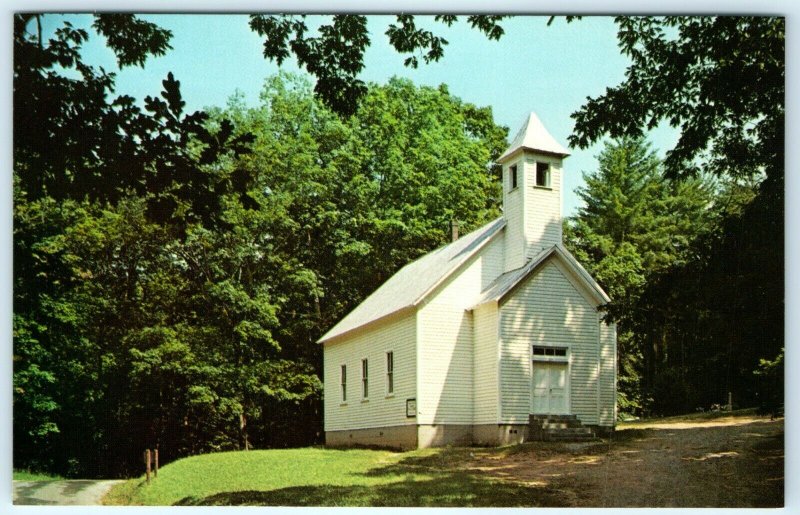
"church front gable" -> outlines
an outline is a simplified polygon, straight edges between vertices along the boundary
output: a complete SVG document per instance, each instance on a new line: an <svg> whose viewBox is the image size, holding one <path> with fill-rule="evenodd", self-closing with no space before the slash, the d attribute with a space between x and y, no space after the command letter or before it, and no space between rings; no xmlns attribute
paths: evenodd
<svg viewBox="0 0 800 515"><path fill-rule="evenodd" d="M585 424L599 424L599 395L600 327L599 314L584 292L570 279L568 270L557 262L557 258L551 258L509 294L500 305L500 413L502 423L526 423L530 414L575 414Z"/></svg>

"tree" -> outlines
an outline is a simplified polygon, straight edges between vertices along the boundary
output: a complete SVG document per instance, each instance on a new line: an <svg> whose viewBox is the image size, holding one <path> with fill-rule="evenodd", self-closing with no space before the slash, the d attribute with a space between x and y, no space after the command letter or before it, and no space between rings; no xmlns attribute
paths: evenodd
<svg viewBox="0 0 800 515"><path fill-rule="evenodd" d="M701 170L729 181L755 180L758 188L750 203L731 212L719 209L724 218L716 230L696 243L693 260L648 283L649 317L639 326L649 335L685 349L684 342L706 342L703 352L677 351L674 355L686 355L698 365L692 373L710 384L693 384L702 402L721 402L732 389L745 402L755 399L751 372L758 363L752 352L761 352L764 359L774 359L783 343L783 182L784 172L785 20L774 17L723 16L719 17L617 17L618 37L623 53L632 59L623 83L590 100L572 116L577 122L569 143L584 148L608 134L613 137L636 136L664 121L680 129L681 138L665 159L665 174L670 177L696 176ZM671 378L664 378L661 396L664 400L675 397L669 387ZM669 409L686 409L686 403Z"/></svg>
<svg viewBox="0 0 800 515"><path fill-rule="evenodd" d="M254 273L240 281L245 241L234 241L225 250L234 254L196 265L187 249L204 236L227 231L237 220L229 215L233 205L246 212L256 206L249 195L251 180L242 169L220 165L248 151L249 134L234 135L231 123L220 119L212 128L205 113L185 114L178 81L168 73L160 97L147 97L141 110L129 96L110 99L115 77L81 62L80 47L89 35L65 22L47 43L32 28L40 15L15 14L14 267L14 365L15 459L24 466L42 467L71 475L120 474L134 466L142 446L167 443L167 456L188 452L186 443L200 436L200 450L242 438L242 426L230 421L251 410L258 391L269 397L294 395L304 380L316 389L313 376L296 367L292 392L276 377L288 377L292 367L282 366L271 334L278 302L259 283L264 277ZM170 34L131 15L97 15L95 26L118 56L120 66L143 63L148 55L164 53ZM225 360L217 367L206 366L216 357L200 353L215 337L227 346L218 350ZM199 432L178 428L179 420L189 425L193 415L210 423ZM196 317L210 305L215 307L203 326ZM215 388L213 402L200 402L210 383ZM206 408L185 412L186 405ZM213 424L211 413L224 420ZM236 351L246 345L248 353Z"/></svg>
<svg viewBox="0 0 800 515"><path fill-rule="evenodd" d="M714 219L708 208L713 197L712 186L703 180L691 179L673 182L663 179L661 162L643 139L624 138L616 142L606 144L598 159L598 170L584 174L585 186L577 190L585 205L565 223L565 243L611 296L613 302L605 308L618 325L619 366L619 406L624 411L639 411L648 406L645 394L653 375L655 349L644 340L635 322L641 318L641 297L650 282L660 274L687 261L695 238L711 230Z"/></svg>
<svg viewBox="0 0 800 515"><path fill-rule="evenodd" d="M671 177L694 175L700 170L717 175L748 176L764 171L769 175L782 174L783 162L785 75L784 18L743 16L694 16L642 17L620 16L614 19L619 27L618 38L622 52L632 60L623 83L607 90L603 96L588 99L586 104L572 116L576 119L575 133L570 137L570 145L586 148L607 134L615 138L626 135L636 137L664 122L681 129L681 137L676 147L667 153L664 170ZM278 15L252 15L250 27L264 38L264 56L280 64L293 53L300 65L317 78L316 94L337 112L352 114L366 86L356 77L363 68L363 54L370 41L365 16L339 14L318 28L318 36L312 37L304 16ZM418 67L419 55L426 63L441 59L447 40L417 26L413 15L399 15L385 32L397 52L413 54L405 60L407 66ZM502 16L473 15L467 18L468 23L495 40L503 36ZM454 15L438 15L433 19L449 26L458 21ZM568 23L581 17L567 16Z"/></svg>
<svg viewBox="0 0 800 515"><path fill-rule="evenodd" d="M74 476L125 475L138 471L141 448L159 446L162 460L213 450L309 444L321 431L318 336L399 266L446 241L447 223L455 216L469 229L497 215L496 170L489 165L504 147L506 130L494 125L490 110L461 102L442 88L417 88L402 80L368 91L358 117L343 120L314 97L308 84L279 77L269 82L258 110L236 105L209 113L184 114L179 82L169 73L159 97L147 97L141 109L131 97L111 98L114 79L82 63L78 46L88 36L66 24L47 45L28 31L34 17L18 24L15 87L20 122L33 138L15 141L14 208L15 289L14 398L15 464ZM50 100L54 123L50 134L62 133L68 144L53 155L41 130L43 113L28 93ZM55 63L78 70L96 87L94 96L87 97ZM139 62L128 52L124 62ZM148 48L133 40L131 48Z"/></svg>
<svg viewBox="0 0 800 515"><path fill-rule="evenodd" d="M287 266L270 280L290 308L278 312L280 333L275 337L290 359L312 363L316 372L322 369L322 354L316 340L402 266L448 241L448 222L457 218L466 230L478 227L500 214L497 170L489 165L504 149L507 129L495 126L490 109L467 104L449 94L446 88L417 87L405 80L393 79L385 86L371 85L353 116L344 121L316 98L307 80L283 73L266 81L258 108L248 108L237 98L215 115L235 120L239 130L255 135L253 153L240 157L241 165L256 177L256 197L273 245L270 251ZM320 429L319 404L296 408L290 419L306 421L300 426Z"/></svg>
<svg viewBox="0 0 800 515"><path fill-rule="evenodd" d="M332 16L331 22L317 28L318 36L310 36L305 15L251 15L250 28L264 38L264 57L280 64L293 53L298 64L316 78L315 93L323 102L337 113L348 115L354 114L359 100L366 94L367 86L357 77L364 65L363 60L365 50L370 43L370 36L367 27L367 17L363 15L342 14ZM414 15L401 14L396 16L396 23L390 23L386 31L390 43L399 53L410 54L404 65L417 68L420 57L426 63L440 60L448 41L428 30L417 27ZM504 34L499 22L504 16L484 15L469 15L467 21L471 27L480 30L491 40L497 40ZM456 15L436 15L433 20L450 26L458 20Z"/></svg>
<svg viewBox="0 0 800 515"><path fill-rule="evenodd" d="M668 152L664 165L669 177L696 175L700 170L717 175L744 177L763 172L780 179L783 171L785 73L784 68L784 18L735 16L703 17L670 16L666 17L616 17L620 49L633 61L626 72L626 80L597 98L589 98L586 104L572 116L577 122L569 144L583 148L607 134L613 137L641 135L644 129L652 129L663 121L680 128L681 136L675 147Z"/></svg>
<svg viewBox="0 0 800 515"><path fill-rule="evenodd" d="M633 322L642 339L659 345L661 351L650 383L657 409L663 413L678 413L698 407L726 403L729 392L738 406L760 405L772 410L782 399L782 377L766 382L753 374L762 360L773 361L783 349L783 247L781 242L773 240L783 207L771 201L764 188L737 182L729 184L716 199L712 208L718 220L709 232L696 240L691 246L690 259L652 278L641 295L639 315ZM685 385L685 394L676 396L675 386L678 372Z"/></svg>

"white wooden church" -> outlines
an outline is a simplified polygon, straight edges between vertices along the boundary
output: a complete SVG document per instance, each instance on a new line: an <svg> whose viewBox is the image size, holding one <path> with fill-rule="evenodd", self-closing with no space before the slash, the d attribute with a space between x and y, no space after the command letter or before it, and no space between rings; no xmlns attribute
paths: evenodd
<svg viewBox="0 0 800 515"><path fill-rule="evenodd" d="M324 347L324 420L326 443L331 446L364 445L411 448L457 444L497 445L524 441L543 435L549 421L558 420L577 432L606 431L614 428L616 405L616 328L603 322L598 307L610 301L605 292L562 245L562 161L570 154L550 135L533 112L499 160L503 168L503 216L405 266L318 340Z"/></svg>

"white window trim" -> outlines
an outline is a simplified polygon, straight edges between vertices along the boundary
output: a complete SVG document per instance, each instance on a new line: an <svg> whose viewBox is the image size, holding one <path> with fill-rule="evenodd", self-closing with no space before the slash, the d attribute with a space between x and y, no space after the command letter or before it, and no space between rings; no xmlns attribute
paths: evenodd
<svg viewBox="0 0 800 515"><path fill-rule="evenodd" d="M386 352L386 374L385 378L386 382L385 386L386 390L386 398L394 397L394 354L393 350L391 350ZM389 368L390 361L388 356L391 356L391 371Z"/></svg>
<svg viewBox="0 0 800 515"><path fill-rule="evenodd" d="M514 191L518 189L520 185L519 174L519 163L514 163L507 168L508 172L508 191L510 192ZM514 183L516 178L516 184Z"/></svg>
<svg viewBox="0 0 800 515"><path fill-rule="evenodd" d="M539 345L530 345L530 353L532 361L562 362L569 362L570 358L570 347L566 345L545 345L539 344ZM545 355L540 355L534 354L534 348L556 349L565 350L565 356Z"/></svg>
<svg viewBox="0 0 800 515"><path fill-rule="evenodd" d="M546 161L536 161L534 165L534 187L544 189L552 189L552 172L553 164ZM547 165L547 172L545 176L545 180L544 184L538 184L538 168L540 163L546 165Z"/></svg>
<svg viewBox="0 0 800 515"><path fill-rule="evenodd" d="M340 367L340 405L347 405L347 364L341 364Z"/></svg>
<svg viewBox="0 0 800 515"><path fill-rule="evenodd" d="M369 369L368 358L362 358L361 363L361 392L362 402L369 400Z"/></svg>

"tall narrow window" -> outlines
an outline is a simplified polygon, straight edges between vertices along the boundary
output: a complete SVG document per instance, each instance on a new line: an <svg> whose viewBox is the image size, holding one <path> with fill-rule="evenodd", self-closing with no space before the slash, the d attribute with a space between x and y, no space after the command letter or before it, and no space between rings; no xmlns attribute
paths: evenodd
<svg viewBox="0 0 800 515"><path fill-rule="evenodd" d="M368 359L362 359L362 398L366 399L369 395L368 380Z"/></svg>
<svg viewBox="0 0 800 515"><path fill-rule="evenodd" d="M341 365L341 401L346 403L347 399L347 374L346 365Z"/></svg>
<svg viewBox="0 0 800 515"><path fill-rule="evenodd" d="M393 352L386 352L386 372L387 390L387 394L392 394L394 385L393 380Z"/></svg>
<svg viewBox="0 0 800 515"><path fill-rule="evenodd" d="M536 186L549 187L550 185L550 168L549 163L541 162L536 162Z"/></svg>
<svg viewBox="0 0 800 515"><path fill-rule="evenodd" d="M509 167L510 185L510 189L514 189L517 188L518 184L518 176L517 172L518 168L517 165L513 165Z"/></svg>

